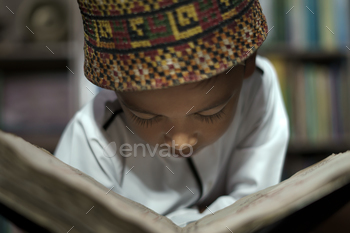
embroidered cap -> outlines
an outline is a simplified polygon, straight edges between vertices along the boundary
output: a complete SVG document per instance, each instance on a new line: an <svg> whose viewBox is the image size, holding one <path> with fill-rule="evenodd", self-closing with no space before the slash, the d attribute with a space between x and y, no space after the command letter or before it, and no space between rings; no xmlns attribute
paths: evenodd
<svg viewBox="0 0 350 233"><path fill-rule="evenodd" d="M243 61L256 51L266 38L268 31L267 23L258 0L100 0L78 0L84 27L84 73L88 80L100 87L116 91L154 90L207 79L227 70Z"/></svg>

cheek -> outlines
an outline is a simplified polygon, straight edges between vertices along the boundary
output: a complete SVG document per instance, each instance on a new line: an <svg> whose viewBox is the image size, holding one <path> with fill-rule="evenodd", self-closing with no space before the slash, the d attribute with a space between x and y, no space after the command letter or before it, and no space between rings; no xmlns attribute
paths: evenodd
<svg viewBox="0 0 350 233"><path fill-rule="evenodd" d="M137 129L135 133L147 143L151 145L151 146L155 146L156 144L160 142L159 136L160 138L159 131L155 130L155 128L154 127L150 127L146 128L138 126L135 126Z"/></svg>
<svg viewBox="0 0 350 233"><path fill-rule="evenodd" d="M217 123L212 124L208 124L204 122L202 123L200 128L202 137L201 140L204 144L208 145L214 142L225 133L232 122L234 118L236 111L238 100L235 100L228 104L225 109L225 115L219 120L215 122Z"/></svg>
<svg viewBox="0 0 350 233"><path fill-rule="evenodd" d="M161 132L161 131L157 125L157 123L156 123L151 126L145 127L140 125L133 121L130 114L126 113L126 120L128 125L127 125L133 132L135 134L142 139L147 143L153 146L158 143L159 143L160 139L159 141L160 134L158 133Z"/></svg>
<svg viewBox="0 0 350 233"><path fill-rule="evenodd" d="M230 113L226 113L223 118L215 123L216 124L211 124L203 123L201 128L202 142L207 145L212 143L214 142L224 134L227 130L234 117L234 114Z"/></svg>

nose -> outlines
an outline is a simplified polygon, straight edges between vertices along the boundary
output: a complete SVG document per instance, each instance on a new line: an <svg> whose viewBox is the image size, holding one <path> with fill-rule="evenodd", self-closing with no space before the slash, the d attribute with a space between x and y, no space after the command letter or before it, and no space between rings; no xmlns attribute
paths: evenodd
<svg viewBox="0 0 350 233"><path fill-rule="evenodd" d="M169 147L174 148L177 150L184 150L187 148L192 147L196 145L198 141L197 138L197 134L193 134L191 135L187 133L181 132L177 132L171 135L167 134L165 134L165 142Z"/></svg>

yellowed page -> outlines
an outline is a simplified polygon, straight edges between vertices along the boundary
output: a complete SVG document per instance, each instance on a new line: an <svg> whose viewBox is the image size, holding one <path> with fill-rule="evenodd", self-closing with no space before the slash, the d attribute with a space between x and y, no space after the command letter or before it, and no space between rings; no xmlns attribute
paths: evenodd
<svg viewBox="0 0 350 233"><path fill-rule="evenodd" d="M203 233L216 232L229 232L230 229L233 233L250 232L254 230L270 224L307 205L350 182L350 151L342 154L332 155L318 163L297 173L287 180L279 184L245 197L239 200L232 205L214 213L214 215L209 215L195 222L190 224L183 229L183 232L199 232Z"/></svg>
<svg viewBox="0 0 350 233"><path fill-rule="evenodd" d="M39 197L43 198L41 204L50 206L46 211L51 211L53 215L61 216L62 221L72 221L73 226L75 221L76 225L90 224L92 220L98 226L92 225L100 232L109 232L106 227L109 223L113 225L113 221L109 222L102 218L103 215L114 216L115 221L119 220L120 224L125 224L124 228L139 229L138 232L157 232L168 233L180 232L181 228L176 225L169 219L155 212L140 204L126 198L114 192L110 191L91 177L64 163L46 151L36 147L17 136L0 131L0 200L33 220L37 220L46 226L54 228L55 222L42 216L35 216L35 210L22 207L26 205L30 206L38 211L43 209L35 198ZM69 202L64 200L60 200L62 208L57 208L58 195L65 196L69 199L73 199L73 205L65 206ZM63 209L67 210L67 218L64 213L57 214ZM84 206L84 213L77 212L81 206ZM44 187L38 186L37 183L45 184ZM27 199L33 201L25 203ZM70 233L74 233L75 226ZM51 196L46 194L51 192ZM84 205L87 203L91 205Z"/></svg>

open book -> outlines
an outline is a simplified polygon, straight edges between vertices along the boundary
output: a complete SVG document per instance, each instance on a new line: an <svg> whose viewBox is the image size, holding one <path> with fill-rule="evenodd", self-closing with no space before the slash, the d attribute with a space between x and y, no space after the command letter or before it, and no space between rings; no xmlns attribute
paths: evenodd
<svg viewBox="0 0 350 233"><path fill-rule="evenodd" d="M64 163L42 148L35 146L12 134L6 133L0 130L0 214L11 216L15 213L32 223L26 225L29 232L73 232L126 233L132 232L147 233L212 233L285 232L302 232L307 229L306 225L315 224L322 221L348 202L350 198L350 152L330 156L318 163L297 173L293 176L279 184L240 199L232 205L207 216L182 228L176 225L169 219L140 204L119 195L78 170ZM326 211L323 206L328 206Z"/></svg>

